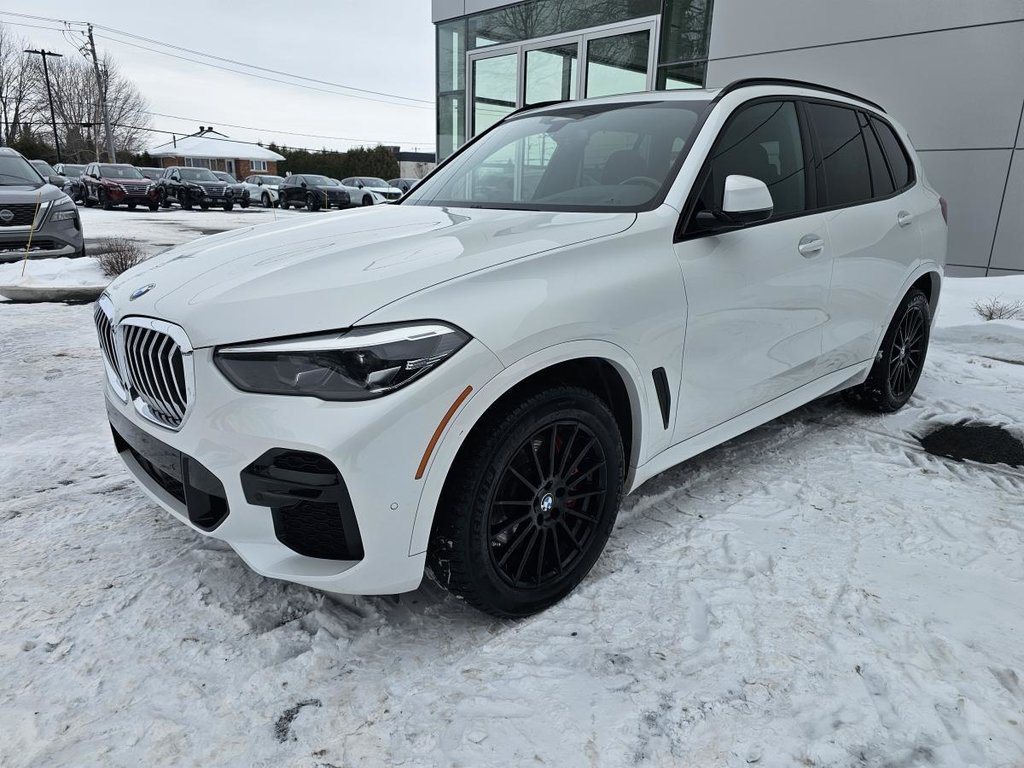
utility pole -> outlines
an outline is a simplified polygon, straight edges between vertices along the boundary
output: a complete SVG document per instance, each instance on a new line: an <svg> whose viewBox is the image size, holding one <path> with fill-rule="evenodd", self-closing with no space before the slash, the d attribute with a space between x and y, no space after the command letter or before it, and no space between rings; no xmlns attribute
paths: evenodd
<svg viewBox="0 0 1024 768"><path fill-rule="evenodd" d="M53 132L56 154L58 163L62 162L60 147L55 116L52 94L48 72L47 57L63 57L63 55L41 49L37 50L25 49L25 53L40 55L42 58L44 74L51 115L51 121Z"/></svg>
<svg viewBox="0 0 1024 768"><path fill-rule="evenodd" d="M108 154L108 160L111 164L117 162L107 108L106 91L100 69L93 34L93 27L90 22L87 33L90 53L92 58L100 100L103 122L106 135L106 139Z"/></svg>

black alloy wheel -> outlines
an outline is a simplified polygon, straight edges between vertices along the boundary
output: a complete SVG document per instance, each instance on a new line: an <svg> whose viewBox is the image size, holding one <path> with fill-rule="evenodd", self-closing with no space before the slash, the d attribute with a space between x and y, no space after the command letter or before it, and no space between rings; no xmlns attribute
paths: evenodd
<svg viewBox="0 0 1024 768"><path fill-rule="evenodd" d="M489 506L488 527L491 564L510 586L522 589L543 587L558 579L566 570L573 568L586 551L598 527L601 508L608 491L608 463L601 445L592 431L580 422L566 420L545 426L522 443L505 465L496 485Z"/></svg>
<svg viewBox="0 0 1024 768"><path fill-rule="evenodd" d="M428 558L429 569L438 582L479 609L499 617L524 617L545 609L568 595L594 566L612 530L623 490L625 467L622 440L614 417L603 400L590 391L572 386L555 386L494 409L473 429L450 471L438 507Z"/></svg>
<svg viewBox="0 0 1024 768"><path fill-rule="evenodd" d="M931 321L931 307L924 293L918 289L912 289L901 302L884 336L873 365L864 383L845 391L844 395L851 404L866 410L885 413L895 412L908 402L915 390L920 378L925 361L929 342Z"/></svg>

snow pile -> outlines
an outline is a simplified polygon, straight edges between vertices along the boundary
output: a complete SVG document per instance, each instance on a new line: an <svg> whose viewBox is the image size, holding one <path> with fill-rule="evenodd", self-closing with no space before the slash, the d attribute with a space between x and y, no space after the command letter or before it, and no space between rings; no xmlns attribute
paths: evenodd
<svg viewBox="0 0 1024 768"><path fill-rule="evenodd" d="M14 285L25 286L106 286L111 279L104 275L96 259L92 257L76 258L63 258L30 260L26 263L16 262L0 264L0 286Z"/></svg>
<svg viewBox="0 0 1024 768"><path fill-rule="evenodd" d="M1024 277L946 281L939 322L918 393L901 413L882 417L850 411L837 397L818 401L657 477L627 499L606 552L576 594L538 617L518 622L495 621L474 612L430 584L397 599L336 597L255 576L226 546L188 530L152 505L134 486L113 452L102 401L102 369L88 307L0 305L0 647L0 763L4 766L451 766L851 766L1020 766L1024 759L1024 470L954 461L926 454L915 437L959 419L1002 425L1024 424L1024 321L982 323L969 307L977 298L1024 296Z"/></svg>

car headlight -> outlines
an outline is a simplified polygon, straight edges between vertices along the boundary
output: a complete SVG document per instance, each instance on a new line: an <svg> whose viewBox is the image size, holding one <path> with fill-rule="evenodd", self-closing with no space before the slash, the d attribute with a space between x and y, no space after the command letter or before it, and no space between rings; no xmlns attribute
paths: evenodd
<svg viewBox="0 0 1024 768"><path fill-rule="evenodd" d="M220 347L215 354L216 365L231 383L243 391L284 395L309 396L332 401L364 400L384 395L413 382L438 366L466 344L471 338L459 329L435 322L422 322L411 324L358 327L348 332L327 334L260 343Z"/></svg>
<svg viewBox="0 0 1024 768"><path fill-rule="evenodd" d="M65 199L54 201L51 205L51 212L50 221L56 221L75 220L78 216L76 203L68 197L63 198Z"/></svg>

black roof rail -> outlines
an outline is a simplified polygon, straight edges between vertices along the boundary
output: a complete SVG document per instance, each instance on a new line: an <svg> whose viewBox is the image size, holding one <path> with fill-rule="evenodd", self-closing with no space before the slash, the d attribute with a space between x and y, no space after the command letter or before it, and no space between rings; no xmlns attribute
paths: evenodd
<svg viewBox="0 0 1024 768"><path fill-rule="evenodd" d="M768 77L741 78L731 82L720 90L717 98L721 98L728 93L739 88L761 85L778 85L799 87L817 90L842 96L866 103L884 113L887 111L879 104L863 97L840 89L815 83L795 79Z"/></svg>

